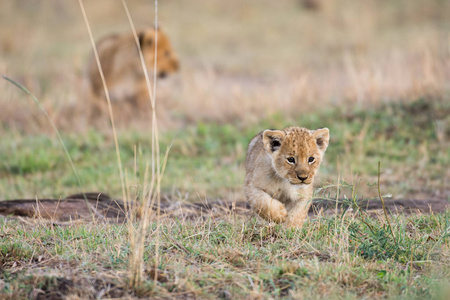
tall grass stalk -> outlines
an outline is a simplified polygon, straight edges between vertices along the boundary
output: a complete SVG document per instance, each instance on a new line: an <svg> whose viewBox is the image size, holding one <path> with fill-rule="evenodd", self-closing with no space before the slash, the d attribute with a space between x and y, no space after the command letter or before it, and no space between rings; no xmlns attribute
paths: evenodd
<svg viewBox="0 0 450 300"><path fill-rule="evenodd" d="M83 0L79 0L79 4L82 12L83 17L89 36L90 40L93 50L96 62L98 67L107 101L109 114L110 119L113 133L113 137L115 145L117 160L119 171L121 183L122 191L122 195L123 199L126 199L126 192L124 178L123 168L121 159L120 154L120 150L118 142L117 133L115 125L114 116L108 89L103 72L99 58L97 50L90 26L85 10L83 3Z"/></svg>
<svg viewBox="0 0 450 300"><path fill-rule="evenodd" d="M137 193L133 198L127 191L129 186L127 176L124 176L124 172L120 156L120 152L110 97L90 26L87 18L82 0L78 0L80 5L85 23L87 28L104 89L107 101L110 120L111 121L116 152L122 187L122 197L128 210L128 223L131 247L131 253L129 258L130 268L130 286L137 287L140 283L142 279L143 269L143 257L145 236L148 225L149 211L150 207L149 203L151 198L156 197L158 205L158 218L160 212L159 208L160 204L160 171L159 144L156 114L155 96L156 84L156 75L157 31L155 39L154 85L152 89L142 52L141 52L139 43L134 25L125 1L122 2L133 32L145 76L152 109L152 135L151 180L149 190L147 194L148 166L144 176L144 190L141 191L143 201L138 205L139 197ZM134 227L134 216L136 212L142 217L137 229ZM158 258L156 253L155 263L157 266ZM156 14L157 16L157 2L155 2ZM155 18L155 26L157 29L157 18ZM155 271L155 280L158 274ZM156 191L154 191L155 183L156 181ZM158 246L155 251L158 253Z"/></svg>
<svg viewBox="0 0 450 300"><path fill-rule="evenodd" d="M46 110L36 97L25 87L12 79L6 76L2 75L2 79L3 78L13 84L24 92L31 97L34 102L35 102L41 111L47 119L51 125L53 129L57 135L59 141L70 164L72 170L77 180L80 187L81 187L81 180L72 160L67 148L64 142L60 133L55 124L48 114Z"/></svg>
<svg viewBox="0 0 450 300"><path fill-rule="evenodd" d="M155 235L155 256L154 261L155 265L154 280L156 281L158 276L159 252L160 203L161 171L159 139L156 109L156 90L157 64L158 30L155 30L155 50L153 76L153 88L152 88L149 75L146 66L143 54L140 47L139 41L132 18L125 0L121 0L132 30L136 45L139 51L139 55L146 82L150 103L151 101L152 114L151 118L152 122L151 126L152 130L151 147L152 156L151 157L151 180L148 192L146 188L147 184L148 168L146 170L144 181L144 189L142 193L143 200L141 204L142 206L142 218L137 231L130 230L130 234L137 235L132 239L136 242L132 245L133 251L130 267L131 275L131 285L135 287L140 283L143 271L143 257L144 243L148 225L149 211L156 199L157 209L157 223ZM158 1L155 0L155 29L158 29ZM164 160L167 161L167 152Z"/></svg>
<svg viewBox="0 0 450 300"><path fill-rule="evenodd" d="M395 237L386 209L384 200L381 194L380 183L380 173L381 175L380 166L380 162L378 162L378 179L377 184L378 194L382 204L384 214L389 227L391 233L394 240L395 242Z"/></svg>

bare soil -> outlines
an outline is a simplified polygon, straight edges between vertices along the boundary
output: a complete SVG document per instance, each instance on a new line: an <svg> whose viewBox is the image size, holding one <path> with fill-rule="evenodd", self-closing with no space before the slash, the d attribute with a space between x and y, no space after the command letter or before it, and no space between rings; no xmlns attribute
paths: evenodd
<svg viewBox="0 0 450 300"><path fill-rule="evenodd" d="M20 199L0 201L0 215L6 216L36 218L58 222L77 221L92 221L121 222L125 221L127 213L127 207L122 200L114 199L103 193L81 193L61 199ZM214 215L222 215L226 213L251 214L250 207L247 202L242 200L231 203L226 201L216 200L201 203L175 202L166 197L161 203L160 209L162 217L178 217L191 218ZM386 210L390 213L402 213L406 214L421 213L441 213L450 208L450 202L444 199L415 200L411 199L390 199L385 201ZM337 213L349 208L349 204L342 200L337 201L322 199L315 199L309 211L310 216L323 212L328 215ZM357 206L369 214L376 214L382 212L382 202L378 199L360 201ZM155 205L152 210L156 211Z"/></svg>

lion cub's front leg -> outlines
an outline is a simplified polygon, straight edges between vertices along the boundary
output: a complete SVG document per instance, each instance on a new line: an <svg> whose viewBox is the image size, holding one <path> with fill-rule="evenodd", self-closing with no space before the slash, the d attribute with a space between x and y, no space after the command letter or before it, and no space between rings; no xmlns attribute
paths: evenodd
<svg viewBox="0 0 450 300"><path fill-rule="evenodd" d="M272 221L277 223L281 223L285 222L288 214L284 204L277 200L271 197L270 195L263 191L254 187L247 187L245 190L246 195L253 210L260 216L268 221Z"/></svg>
<svg viewBox="0 0 450 300"><path fill-rule="evenodd" d="M312 200L303 200L295 203L288 211L288 216L285 223L287 227L294 228L301 228L303 224L307 217L309 209L312 203Z"/></svg>

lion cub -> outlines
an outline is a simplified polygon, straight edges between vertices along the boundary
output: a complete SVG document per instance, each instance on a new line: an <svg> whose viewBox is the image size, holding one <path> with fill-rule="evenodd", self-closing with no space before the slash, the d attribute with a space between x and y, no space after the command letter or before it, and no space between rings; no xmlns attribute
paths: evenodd
<svg viewBox="0 0 450 300"><path fill-rule="evenodd" d="M109 35L100 40L96 45L101 65L112 102L126 101L131 102L134 106L141 107L143 103L148 103L148 91L144 73L135 39L132 33L119 35ZM137 31L137 37L149 75L152 76L154 67L155 57L156 55L156 68L158 77L165 77L170 74L176 72L179 68L179 62L166 33L159 28L148 28ZM91 55L88 65L87 74L94 106L105 102L105 95L102 81L94 55ZM155 55L155 45L157 42L157 52Z"/></svg>
<svg viewBox="0 0 450 300"><path fill-rule="evenodd" d="M266 130L260 133L251 140L248 148L246 162L246 174L244 190L247 200L254 211L267 220L279 223L285 222L290 227L301 227L307 215L312 202L313 188L314 179L329 143L329 130L325 128L314 130L297 127L290 127L283 130Z"/></svg>

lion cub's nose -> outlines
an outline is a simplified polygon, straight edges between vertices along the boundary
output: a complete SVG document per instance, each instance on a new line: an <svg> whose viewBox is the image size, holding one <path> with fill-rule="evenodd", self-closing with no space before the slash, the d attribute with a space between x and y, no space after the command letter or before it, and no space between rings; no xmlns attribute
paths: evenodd
<svg viewBox="0 0 450 300"><path fill-rule="evenodd" d="M305 181L308 177L309 176L302 177L301 175L297 175L298 179L302 181Z"/></svg>
<svg viewBox="0 0 450 300"><path fill-rule="evenodd" d="M161 71L158 75L159 78L166 78L167 76L167 72L163 71Z"/></svg>

